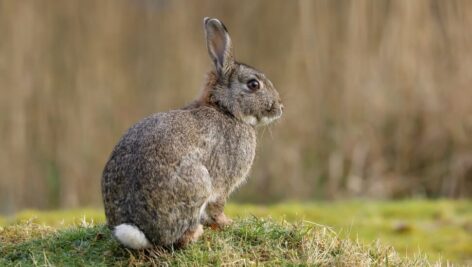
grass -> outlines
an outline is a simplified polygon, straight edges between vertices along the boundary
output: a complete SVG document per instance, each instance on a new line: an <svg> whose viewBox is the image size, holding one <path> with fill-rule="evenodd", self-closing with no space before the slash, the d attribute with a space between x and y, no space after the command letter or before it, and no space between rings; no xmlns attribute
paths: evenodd
<svg viewBox="0 0 472 267"><path fill-rule="evenodd" d="M198 242L187 249L175 250L152 249L141 251L131 251L123 248L112 238L109 230L102 224L98 225L84 224L80 226L60 230L31 223L4 227L2 237L2 246L0 252L0 265L42 266L46 265L65 266L86 266L169 265L176 266L239 265L243 266L260 264L276 266L299 265L334 266L409 266L430 265L423 257L401 258L392 248L383 247L376 243L367 246L341 238L327 227L304 223L290 224L283 221L276 222L270 219L258 219L254 217L236 221L235 225L222 231L208 230Z"/></svg>
<svg viewBox="0 0 472 267"><path fill-rule="evenodd" d="M310 203L301 204L291 203L267 206L233 204L227 205L226 212L236 219L236 224L223 231L207 230L203 238L195 245L181 251L166 251L158 250L135 252L128 251L117 244L103 225L104 219L102 211L93 209L43 212L25 211L13 217L0 219L4 226L0 231L0 266L17 264L24 265L123 265L157 264L184 265L251 265L261 263L273 265L365 266L414 266L429 265L439 260L443 263L449 262L466 265L471 264L472 254L472 205L470 201L429 201L415 200L395 202L372 202L354 201ZM84 220L84 213L88 219Z"/></svg>

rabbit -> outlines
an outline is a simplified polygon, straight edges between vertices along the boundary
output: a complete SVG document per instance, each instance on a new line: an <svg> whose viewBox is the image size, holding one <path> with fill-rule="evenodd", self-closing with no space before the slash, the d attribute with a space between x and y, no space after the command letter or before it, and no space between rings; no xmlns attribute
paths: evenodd
<svg viewBox="0 0 472 267"><path fill-rule="evenodd" d="M101 185L107 224L116 239L125 246L132 249L141 249L155 246L170 247L184 247L198 239L203 234L203 226L224 227L233 222L223 213L225 203L229 195L244 182L249 172L255 156L256 142L256 128L270 123L280 118L283 110L283 104L273 84L262 72L234 60L231 40L225 25L216 18L204 18L204 27L208 51L215 68L209 72L203 92L199 98L181 109L150 115L132 126L121 138L113 150L103 171Z"/></svg>

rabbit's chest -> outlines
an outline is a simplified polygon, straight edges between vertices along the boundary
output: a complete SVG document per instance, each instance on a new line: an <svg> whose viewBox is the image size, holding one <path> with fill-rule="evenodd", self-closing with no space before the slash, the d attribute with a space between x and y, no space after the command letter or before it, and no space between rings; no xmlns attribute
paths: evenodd
<svg viewBox="0 0 472 267"><path fill-rule="evenodd" d="M210 174L214 182L214 186L220 187L218 189L228 192L232 191L236 187L242 182L244 181L251 168L254 159L256 146L255 133L251 132L233 132L231 135L222 137L215 143L211 153L208 167Z"/></svg>

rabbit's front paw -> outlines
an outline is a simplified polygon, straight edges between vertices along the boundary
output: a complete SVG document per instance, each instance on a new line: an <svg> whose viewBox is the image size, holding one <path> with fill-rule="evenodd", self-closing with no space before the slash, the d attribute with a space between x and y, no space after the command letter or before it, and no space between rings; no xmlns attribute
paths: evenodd
<svg viewBox="0 0 472 267"><path fill-rule="evenodd" d="M222 213L216 217L209 225L212 229L221 229L226 227L232 224L233 222L233 220L228 217L223 213Z"/></svg>

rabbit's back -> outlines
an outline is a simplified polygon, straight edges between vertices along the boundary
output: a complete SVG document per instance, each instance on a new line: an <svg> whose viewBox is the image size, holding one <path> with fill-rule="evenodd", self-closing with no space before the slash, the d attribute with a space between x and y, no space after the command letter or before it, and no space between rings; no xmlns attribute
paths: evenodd
<svg viewBox="0 0 472 267"><path fill-rule="evenodd" d="M174 110L169 112L153 114L137 123L126 132L115 147L105 168L104 174L125 174L129 177L135 177L134 172L139 171L173 171L172 167L184 159L197 161L205 166L213 178L222 177L238 176L248 170L251 164L255 153L256 139L254 128L240 122L233 118L210 107L200 107L188 110Z"/></svg>

